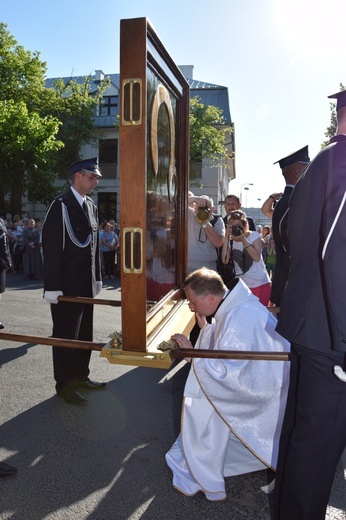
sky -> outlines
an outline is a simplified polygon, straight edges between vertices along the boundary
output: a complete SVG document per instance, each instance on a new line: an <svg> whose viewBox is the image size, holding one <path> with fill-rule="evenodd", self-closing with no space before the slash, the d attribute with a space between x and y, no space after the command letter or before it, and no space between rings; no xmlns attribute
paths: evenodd
<svg viewBox="0 0 346 520"><path fill-rule="evenodd" d="M194 65L193 79L228 87L231 116L235 129L236 179L230 183L230 192L242 195L247 207L259 207L271 193L283 191L284 182L279 165L273 163L309 144L310 159L317 155L325 138L325 133L330 121L330 102L328 96L340 90L340 83L346 84L346 48L344 24L346 12L346 0L329 0L323 3L312 0L183 0L175 0L170 3L159 0L103 0L99 4L93 0L0 0L0 21L7 24L7 29L26 50L40 52L40 58L47 63L47 77L89 75L100 69L106 74L119 73L119 36L121 19L147 17L176 65Z"/></svg>

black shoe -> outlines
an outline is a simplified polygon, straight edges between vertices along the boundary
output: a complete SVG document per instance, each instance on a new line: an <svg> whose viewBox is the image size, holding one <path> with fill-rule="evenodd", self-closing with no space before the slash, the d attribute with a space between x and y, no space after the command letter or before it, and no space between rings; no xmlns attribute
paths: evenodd
<svg viewBox="0 0 346 520"><path fill-rule="evenodd" d="M102 382L95 382L88 379L79 383L78 382L78 387L84 388L88 390L99 390L104 388L107 384L108 383Z"/></svg>
<svg viewBox="0 0 346 520"><path fill-rule="evenodd" d="M5 326L1 323L0 324L0 331L2 328L3 330Z"/></svg>
<svg viewBox="0 0 346 520"><path fill-rule="evenodd" d="M14 467L4 462L0 462L0 478L8 477L10 476L14 476L17 472L17 468Z"/></svg>
<svg viewBox="0 0 346 520"><path fill-rule="evenodd" d="M83 405L87 403L87 399L84 398L78 391L74 390L71 390L67 391L58 393L58 396L65 400L66 402L77 405Z"/></svg>

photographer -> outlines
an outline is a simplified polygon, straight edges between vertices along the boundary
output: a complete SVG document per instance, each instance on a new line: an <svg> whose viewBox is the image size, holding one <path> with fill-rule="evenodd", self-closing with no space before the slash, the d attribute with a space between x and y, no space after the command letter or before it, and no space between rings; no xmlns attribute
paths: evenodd
<svg viewBox="0 0 346 520"><path fill-rule="evenodd" d="M211 269L216 270L217 254L217 249L223 246L225 231L224 223L222 217L218 218L214 226L211 223L214 207L213 200L207 196L195 196L189 191L188 202L189 207L188 218L188 273L189 273L204 266Z"/></svg>
<svg viewBox="0 0 346 520"><path fill-rule="evenodd" d="M249 231L248 221L245 214L240 211L234 211L229 215L226 227L226 236L222 251L222 261L227 265L232 258L234 264L236 276L242 279L250 289L253 294L257 296L263 305L268 306L270 295L271 286L269 277L262 256L262 248L261 235L255 231Z"/></svg>
<svg viewBox="0 0 346 520"><path fill-rule="evenodd" d="M217 271L217 266L218 254L217 250L223 246L225 234L225 227L221 215L212 226L214 206L213 200L206 195L196 196L191 192L188 192L188 266L187 268L188 274L200 268L205 267ZM197 321L190 334L191 344L195 344L200 331Z"/></svg>

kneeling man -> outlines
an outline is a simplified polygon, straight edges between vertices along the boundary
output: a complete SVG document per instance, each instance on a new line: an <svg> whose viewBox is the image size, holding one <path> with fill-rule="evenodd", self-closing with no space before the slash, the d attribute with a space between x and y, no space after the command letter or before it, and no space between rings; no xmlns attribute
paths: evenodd
<svg viewBox="0 0 346 520"><path fill-rule="evenodd" d="M222 500L226 498L224 477L237 475L269 468L275 470L277 458L278 444L287 394L289 363L282 361L214 359L209 358L194 358L185 387L180 435L166 455L167 464L173 470L173 486L186 495L193 495L202 490L208 500ZM277 320L258 300L240 279L235 279L228 289L215 271L203 268L189 274L183 285L191 311L195 312L201 329L195 349L205 349L283 352L289 351L289 343L275 331ZM193 348L190 342L183 334L174 334L173 338L181 348ZM215 316L212 324L207 323L206 316Z"/></svg>

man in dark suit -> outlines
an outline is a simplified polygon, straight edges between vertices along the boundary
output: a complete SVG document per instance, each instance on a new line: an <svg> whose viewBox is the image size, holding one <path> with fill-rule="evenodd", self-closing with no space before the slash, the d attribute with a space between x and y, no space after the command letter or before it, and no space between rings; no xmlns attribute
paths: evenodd
<svg viewBox="0 0 346 520"><path fill-rule="evenodd" d="M305 147L286 157L273 164L279 163L286 184L284 192L277 202L274 208L272 218L272 232L276 250L276 259L272 279L271 295L270 300L273 305L280 306L281 298L287 282L290 267L289 248L289 244L287 234L287 213L289 201L293 190L299 178L310 161L308 151L308 146ZM275 196L271 194L272 202L274 202Z"/></svg>
<svg viewBox="0 0 346 520"><path fill-rule="evenodd" d="M6 286L6 272L11 268L12 264L11 256L9 246L8 234L6 226L3 220L0 217L0 301L1 299L1 293L5 292ZM0 329L4 329L4 324L0 323Z"/></svg>
<svg viewBox="0 0 346 520"><path fill-rule="evenodd" d="M7 270L11 268L11 258L8 241L7 230L4 220L0 218L0 300L1 298L1 294L5 291L6 287L6 274ZM0 478L10 477L17 473L17 468L8 464L4 462L0 462ZM4 325L0 323L0 329L4 329Z"/></svg>
<svg viewBox="0 0 346 520"><path fill-rule="evenodd" d="M291 196L288 217L288 235L290 243L291 266L288 281L281 302L277 331L291 342L291 367L289 392L281 436L275 488L275 520L324 520L337 465L346 445L346 383L337 377L336 367L345 368L346 336L345 310L346 306L344 251L346 231L346 134L346 97L346 91L333 96L337 98L337 133L311 163L298 181Z"/></svg>
<svg viewBox="0 0 346 520"><path fill-rule="evenodd" d="M86 195L95 188L101 175L96 158L79 161L69 168L72 184L69 190L56 198L48 209L43 226L42 239L44 266L44 299L50 303L53 322L53 337L88 341L92 341L93 329L93 305L67 302L58 302L58 297L62 295L68 296L95 297L102 289L100 261L97 207L91 198ZM106 383L93 382L89 378L89 364L91 351L87 350L53 347L53 363L57 394L66 401L75 404L83 404L87 401L76 389L81 388L92 390L103 388Z"/></svg>

